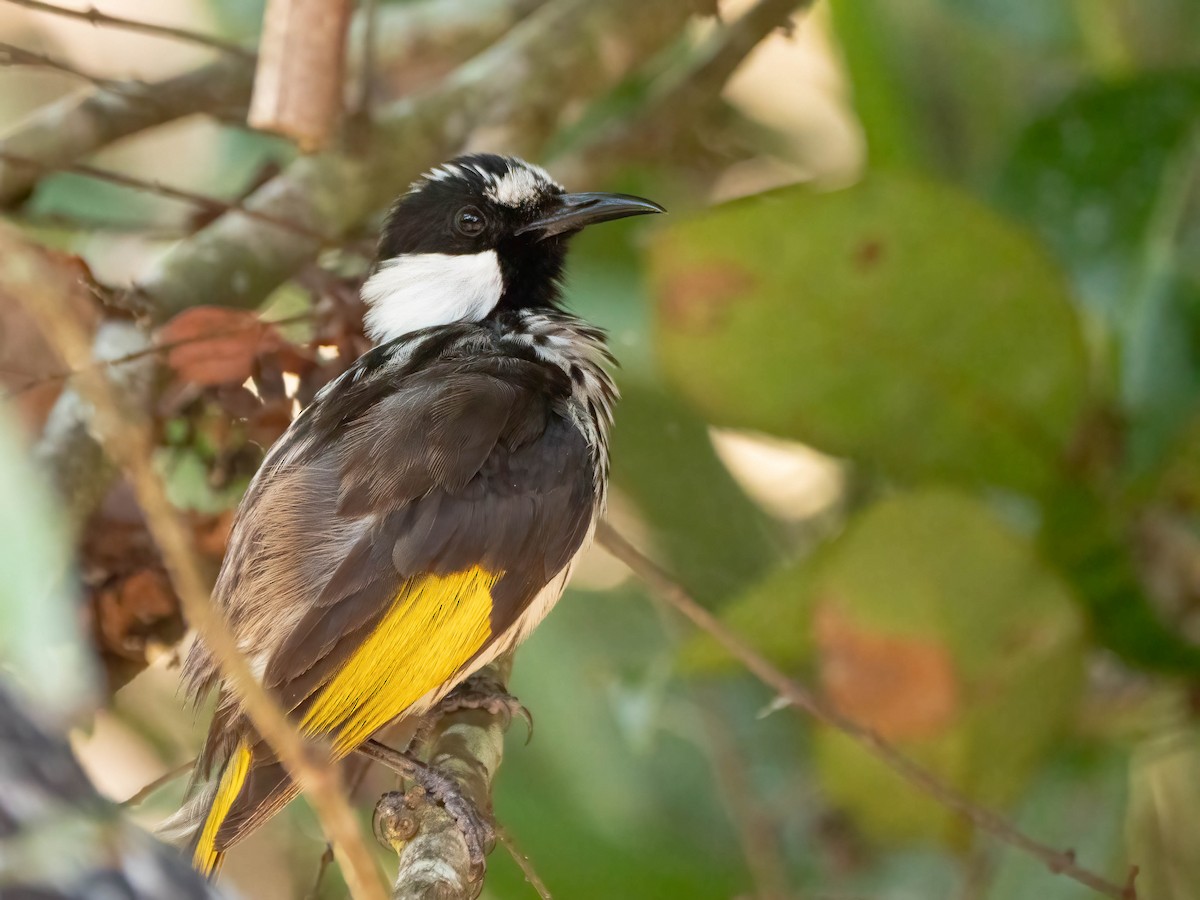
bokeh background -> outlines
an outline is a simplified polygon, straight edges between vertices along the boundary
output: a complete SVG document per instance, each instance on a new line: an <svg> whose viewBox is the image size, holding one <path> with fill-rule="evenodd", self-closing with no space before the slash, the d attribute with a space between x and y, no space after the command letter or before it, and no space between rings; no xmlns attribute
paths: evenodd
<svg viewBox="0 0 1200 900"><path fill-rule="evenodd" d="M1191 0L836 0L818 3L763 40L726 78L703 80L704 49L724 25L699 16L665 50L584 109L563 110L542 161L574 189L623 189L664 202L670 219L606 227L580 237L570 265L570 307L610 330L623 394L614 435L613 523L766 657L972 797L1120 883L1136 863L1143 898L1200 898L1200 139L1200 7ZM555 896L566 898L1085 898L1095 894L973 829L884 769L852 742L785 708L718 648L660 609L618 561L594 550L561 605L518 655L512 688L538 721L529 747L514 728L495 793L496 812ZM0 643L5 675L73 714L72 745L100 791L118 802L194 755L206 721L178 697L179 609L128 490L118 486L76 531L30 469L29 454L63 385L61 366L12 297L0 309L0 375L6 394L0 458ZM214 572L237 499L270 441L316 388L361 351L353 289L370 255L370 223L351 244L274 292L260 312L272 327L248 331L243 313L186 313L167 326L156 415L159 468ZM2 212L35 240L82 257L100 283L120 287L214 214L190 204L62 171ZM218 116L189 116L102 149L90 164L228 200L248 193L297 157L293 145ZM102 79L159 81L211 60L208 49L68 20L0 0L0 40ZM452 40L405 41L398 31L370 77L378 98L425 90L541 4L416 0L381 4L382 19L412 11L461 23ZM314 817L299 802L231 854L221 886L246 898L308 897L324 844ZM255 44L263 4L238 0L108 0L101 8ZM10 52L0 73L0 150L23 119L89 83ZM534 897L514 862L494 853L484 897ZM183 787L177 779L131 810L149 828L175 807ZM510 132L481 130L471 149L521 147ZM722 22L732 23L750 4L720 2ZM332 870L317 895L345 896ZM71 555L79 578L51 578Z"/></svg>

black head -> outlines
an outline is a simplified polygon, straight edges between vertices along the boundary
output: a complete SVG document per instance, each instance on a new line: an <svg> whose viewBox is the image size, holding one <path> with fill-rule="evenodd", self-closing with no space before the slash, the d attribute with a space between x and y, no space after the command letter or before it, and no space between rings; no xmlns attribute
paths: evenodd
<svg viewBox="0 0 1200 900"><path fill-rule="evenodd" d="M569 238L588 225L634 215L663 212L662 207L644 199L616 194L569 194L541 168L512 157L478 154L458 158L425 174L394 204L385 221L373 274L364 287L364 298L372 308L368 315L368 330L393 336L403 327L479 319L498 310L554 306L560 298L560 283Z"/></svg>

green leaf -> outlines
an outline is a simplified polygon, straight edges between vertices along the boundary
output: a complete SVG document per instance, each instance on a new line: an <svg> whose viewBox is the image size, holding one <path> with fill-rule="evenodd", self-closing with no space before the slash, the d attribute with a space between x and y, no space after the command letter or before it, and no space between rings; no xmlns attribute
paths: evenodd
<svg viewBox="0 0 1200 900"><path fill-rule="evenodd" d="M1174 624L1164 619L1152 604L1134 558L1127 510L1113 507L1108 498L1081 484L1064 482L1045 498L1039 541L1044 553L1069 579L1089 613L1096 639L1129 663L1147 670L1178 675L1194 675L1200 671L1200 647Z"/></svg>
<svg viewBox="0 0 1200 900"><path fill-rule="evenodd" d="M1171 737L1145 742L1136 752L1131 766L1130 799L1125 824L1129 839L1129 856L1141 866L1141 874L1137 883L1139 895L1164 900L1188 900L1195 897L1200 878L1200 844L1194 839L1200 828L1200 733L1191 728L1182 729Z"/></svg>
<svg viewBox="0 0 1200 900"><path fill-rule="evenodd" d="M843 712L897 744L903 752L933 768L943 780L988 806L1012 800L1073 709L1083 682L1083 626L1068 588L1045 566L1030 543L998 522L980 501L950 491L933 490L890 498L862 514L829 550L813 579L815 645L823 689ZM856 814L868 832L884 840L902 841L931 836L957 842L964 837L962 820L901 781L857 744L838 733L822 730L816 740L818 763L829 795Z"/></svg>
<svg viewBox="0 0 1200 900"><path fill-rule="evenodd" d="M39 705L66 716L85 708L93 698L96 674L82 635L75 574L69 557L67 529L53 501L52 492L34 468L19 441L20 428L8 409L0 404L0 496L4 497L4 514L0 516L0 658L0 672L10 672Z"/></svg>
<svg viewBox="0 0 1200 900"><path fill-rule="evenodd" d="M600 229L584 234L571 260L569 302L581 315L605 328L621 367L616 373L621 394L612 431L613 486L637 505L658 554L699 601L713 608L760 578L777 561L777 536L769 518L745 495L717 456L710 439L706 422L675 394L662 386L648 337L651 331L640 255L630 245L631 235Z"/></svg>
<svg viewBox="0 0 1200 900"><path fill-rule="evenodd" d="M908 79L893 77L910 41L897 39L905 17L884 6L867 7L855 0L834 0L829 5L831 18L852 87L855 111L862 126L873 165L917 165L927 153L913 99L908 93Z"/></svg>
<svg viewBox="0 0 1200 900"><path fill-rule="evenodd" d="M1181 414L1194 407L1200 397L1200 272L1185 269L1196 250L1187 246L1189 231L1194 244L1200 231L1195 199L1200 178L1200 73L1147 75L1123 84L1094 86L1074 94L1022 132L995 190L997 201L1032 225L1071 271L1086 309L1116 342L1121 400L1131 416L1131 453L1135 470L1155 461L1177 429Z"/></svg>
<svg viewBox="0 0 1200 900"><path fill-rule="evenodd" d="M1123 860L1124 829L1120 812L1126 805L1129 777L1129 753L1124 747L1104 747L1086 754L1075 750L1057 755L1032 785L1014 820L1021 830L1055 846L1070 847L1086 865L1120 883L1128 872ZM1026 853L1008 852L998 855L987 899L1036 898L1040 900L1095 900L1097 893L1071 879L1052 876L1043 862ZM1145 881L1138 880L1139 895L1162 897L1159 893L1148 891ZM1147 872L1147 859L1135 856Z"/></svg>
<svg viewBox="0 0 1200 900"><path fill-rule="evenodd" d="M670 379L717 424L752 428L808 442L828 452L871 462L900 477L938 476L1035 490L1053 478L1084 401L1086 364L1080 329L1061 275L1027 235L953 188L908 175L890 172L833 194L789 188L731 203L667 229L652 246L651 262L657 305L660 356Z"/></svg>
<svg viewBox="0 0 1200 900"><path fill-rule="evenodd" d="M748 499L719 460L708 437L707 426L677 398L645 382L624 380L612 437L613 483L636 502L656 547L687 589L702 603L713 608L755 582L778 559L770 520Z"/></svg>
<svg viewBox="0 0 1200 900"><path fill-rule="evenodd" d="M812 613L811 566L805 562L782 567L739 597L722 610L721 618L731 631L748 641L764 658L785 671L794 671L808 662L812 653L811 620ZM716 640L707 634L697 634L685 644L679 662L685 672L701 672L735 670L740 666Z"/></svg>
<svg viewBox="0 0 1200 900"><path fill-rule="evenodd" d="M201 454L195 448L167 446L159 449L155 455L155 464L164 480L168 496L173 506L179 509L208 514L215 514L237 506L248 485L248 478L236 479L219 487L214 487L210 480L209 468Z"/></svg>

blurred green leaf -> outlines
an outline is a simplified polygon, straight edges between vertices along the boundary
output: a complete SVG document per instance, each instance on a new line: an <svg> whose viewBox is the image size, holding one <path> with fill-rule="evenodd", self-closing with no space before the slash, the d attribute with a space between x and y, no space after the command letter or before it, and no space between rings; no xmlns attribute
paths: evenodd
<svg viewBox="0 0 1200 900"><path fill-rule="evenodd" d="M633 498L651 531L654 544L675 575L697 600L709 606L718 605L754 582L776 562L777 552L769 519L746 497L717 457L709 438L706 424L674 396L646 383L624 381L612 438L613 480L618 488Z"/></svg>
<svg viewBox="0 0 1200 900"><path fill-rule="evenodd" d="M1200 830L1200 734L1193 728L1182 728L1176 732L1147 742L1136 751L1131 768L1129 805L1125 824L1130 836L1130 857L1142 867L1138 883L1139 895L1162 900L1192 900L1200 883L1200 843L1195 839Z"/></svg>
<svg viewBox="0 0 1200 900"><path fill-rule="evenodd" d="M1085 306L1116 341L1121 399L1132 415L1131 452L1135 470L1155 461L1176 430L1181 414L1194 407L1200 397L1200 273L1186 269L1185 235L1200 228L1200 72L1146 75L1119 85L1092 86L1074 94L1025 129L1003 171L996 192L998 202L1031 224L1045 239L1073 275Z"/></svg>
<svg viewBox="0 0 1200 900"><path fill-rule="evenodd" d="M70 558L67 529L53 502L51 489L33 467L19 438L22 432L7 406L0 405L0 496L4 497L4 514L0 516L0 646L0 669L12 672L25 692L37 700L38 705L65 716L81 711L94 699L96 674L80 628L79 602Z"/></svg>
<svg viewBox="0 0 1200 900"><path fill-rule="evenodd" d="M1126 804L1129 775L1128 751L1118 746L1084 754L1078 751L1056 754L1030 789L1014 818L1019 829L1055 845L1072 848L1084 864L1120 882L1125 876L1122 811ZM1040 900L1095 900L1097 895L1090 888L1067 878L1053 877L1040 860L1023 853L1007 851L997 857L997 864L987 896L990 900L1011 900L1036 897ZM1158 898L1158 893L1146 893L1146 884L1139 882L1139 893Z"/></svg>
<svg viewBox="0 0 1200 900"><path fill-rule="evenodd" d="M155 463L164 481L170 502L178 509L208 514L214 514L237 506L248 485L249 478L233 479L218 488L212 484L208 463L194 447L162 447L155 453Z"/></svg>
<svg viewBox="0 0 1200 900"><path fill-rule="evenodd" d="M893 77L903 55L902 51L908 42L896 40L904 19L884 4L876 4L869 7L855 0L833 0L828 4L833 24L853 91L854 107L866 138L870 160L874 166L918 165L927 152L915 113L913 100L906 90L906 79Z"/></svg>
<svg viewBox="0 0 1200 900"><path fill-rule="evenodd" d="M660 354L668 376L716 424L753 428L806 441L828 452L870 461L901 477L936 476L1036 490L1052 480L1084 401L1086 364L1080 331L1061 275L1026 234L952 188L905 174L878 174L852 188L824 195L793 187L731 203L666 229L652 247L651 263L657 301Z"/></svg>
<svg viewBox="0 0 1200 900"><path fill-rule="evenodd" d="M1155 486L1157 495L1169 505L1200 511L1200 415L1193 417L1183 429L1167 454L1168 458L1160 473Z"/></svg>
<svg viewBox="0 0 1200 900"><path fill-rule="evenodd" d="M846 714L883 735L960 790L986 805L1009 802L1026 781L1075 705L1083 682L1083 625L1067 587L1047 568L1029 543L997 522L982 502L950 491L933 490L886 499L860 516L830 550L814 576L814 630L818 662L825 691ZM964 837L962 819L901 781L857 744L839 733L821 731L816 744L818 761L829 796L855 813L868 832L884 840L903 841L929 836L955 841Z"/></svg>
<svg viewBox="0 0 1200 900"><path fill-rule="evenodd" d="M1043 519L1039 542L1045 553L1069 579L1090 614L1095 635L1100 642L1120 655L1126 661L1147 670L1177 674L1200 673L1200 649L1178 627L1162 619L1151 603L1132 554L1128 511L1114 508L1105 498L1087 486L1063 481L1043 505Z"/></svg>
<svg viewBox="0 0 1200 900"><path fill-rule="evenodd" d="M812 656L812 564L807 561L783 566L722 609L721 619L733 632L747 640L760 654L784 671L793 671L807 663ZM716 640L707 634L697 634L685 645L679 662L685 672L724 671L741 667Z"/></svg>
<svg viewBox="0 0 1200 900"><path fill-rule="evenodd" d="M621 367L616 373L621 395L611 436L614 487L635 502L662 560L700 602L713 607L757 580L778 559L774 529L770 519L747 498L718 458L709 437L707 423L661 383L651 345L650 310L642 267L642 256L631 243L635 233L598 229L583 234L572 256L568 285L569 304L584 317L605 327Z"/></svg>

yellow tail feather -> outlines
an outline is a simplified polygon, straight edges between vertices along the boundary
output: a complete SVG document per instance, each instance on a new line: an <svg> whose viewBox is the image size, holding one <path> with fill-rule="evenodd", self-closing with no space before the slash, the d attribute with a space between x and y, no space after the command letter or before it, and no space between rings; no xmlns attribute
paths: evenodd
<svg viewBox="0 0 1200 900"><path fill-rule="evenodd" d="M215 848L218 831L239 793L248 775L252 754L246 743L239 743L224 768L217 790L201 831L193 856L193 867L208 878L216 874L224 854Z"/></svg>
<svg viewBox="0 0 1200 900"><path fill-rule="evenodd" d="M445 684L490 638L491 591L502 575L477 566L446 576L427 575L405 582L382 620L319 693L299 723L305 735L332 735L334 759L345 757L378 730L430 692ZM223 771L193 855L193 865L200 873L211 877L218 870L224 853L216 849L216 837L248 777L252 755L248 745L239 742Z"/></svg>

